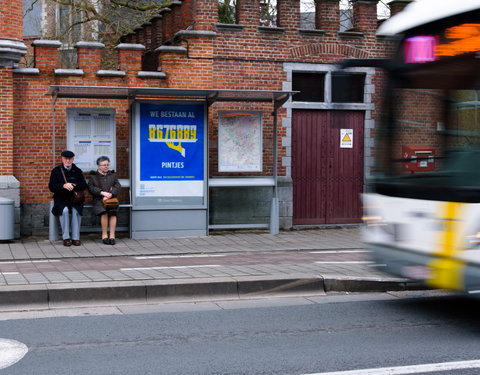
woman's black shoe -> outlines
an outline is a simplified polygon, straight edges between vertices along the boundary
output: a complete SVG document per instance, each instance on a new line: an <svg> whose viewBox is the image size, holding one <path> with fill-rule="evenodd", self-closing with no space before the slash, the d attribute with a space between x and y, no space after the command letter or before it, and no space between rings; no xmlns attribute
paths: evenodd
<svg viewBox="0 0 480 375"><path fill-rule="evenodd" d="M110 238L109 241L110 246L111 245L115 245L115 238Z"/></svg>
<svg viewBox="0 0 480 375"><path fill-rule="evenodd" d="M107 238L103 238L102 243L103 241L103 244L109 245L110 243L109 239Z"/></svg>

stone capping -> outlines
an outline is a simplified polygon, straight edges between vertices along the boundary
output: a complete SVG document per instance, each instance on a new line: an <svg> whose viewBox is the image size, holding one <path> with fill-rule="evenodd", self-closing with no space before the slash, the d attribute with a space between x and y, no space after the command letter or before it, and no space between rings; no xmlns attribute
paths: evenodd
<svg viewBox="0 0 480 375"><path fill-rule="evenodd" d="M4 39L0 38L0 47L3 51L7 51L7 50L11 52L21 53L25 54L26 53L28 48L27 47L22 41L18 40L12 40Z"/></svg>
<svg viewBox="0 0 480 375"><path fill-rule="evenodd" d="M392 6L400 5L404 5L405 6L414 1L412 0L391 0L388 4L388 5L391 9Z"/></svg>
<svg viewBox="0 0 480 375"><path fill-rule="evenodd" d="M139 50L143 51L147 48L145 46L141 44L125 43L121 43L116 46L115 49L120 50Z"/></svg>
<svg viewBox="0 0 480 375"><path fill-rule="evenodd" d="M84 73L83 69L55 69L54 72L55 75L64 76L83 76L84 74Z"/></svg>
<svg viewBox="0 0 480 375"><path fill-rule="evenodd" d="M0 66L5 67L3 66L13 67L15 63L17 63L20 61L21 57L25 55L27 51L27 48L23 42L15 40L10 40L0 39Z"/></svg>
<svg viewBox="0 0 480 375"><path fill-rule="evenodd" d="M172 0L170 6L180 6L182 5L182 1L178 0Z"/></svg>
<svg viewBox="0 0 480 375"><path fill-rule="evenodd" d="M74 46L76 48L96 49L101 49L105 48L105 44L97 42L82 41L78 41Z"/></svg>
<svg viewBox="0 0 480 375"><path fill-rule="evenodd" d="M98 70L96 74L97 76L106 77L122 77L126 76L126 72L125 71L107 70Z"/></svg>
<svg viewBox="0 0 480 375"><path fill-rule="evenodd" d="M323 30L319 29L299 29L298 31L300 35L309 36L323 36L327 33Z"/></svg>
<svg viewBox="0 0 480 375"><path fill-rule="evenodd" d="M160 16L163 13L173 12L171 11L173 10L167 7L160 9L159 12Z"/></svg>
<svg viewBox="0 0 480 375"><path fill-rule="evenodd" d="M200 30L181 30L176 33L175 32L174 38L191 37L214 37L217 35L216 32L212 31Z"/></svg>
<svg viewBox="0 0 480 375"><path fill-rule="evenodd" d="M140 71L136 73L139 78L162 78L160 79L166 78L166 73L164 72L145 71Z"/></svg>
<svg viewBox="0 0 480 375"><path fill-rule="evenodd" d="M262 26L258 26L257 29L258 32L268 34L282 34L285 32L285 28L276 27Z"/></svg>
<svg viewBox="0 0 480 375"><path fill-rule="evenodd" d="M36 41L35 39L32 43L33 46L52 47L56 47L58 48L62 46L62 44L60 41L56 40L48 40L37 39Z"/></svg>
<svg viewBox="0 0 480 375"><path fill-rule="evenodd" d="M161 46L156 49L155 48L155 52L166 53L174 53L185 54L187 53L187 49L185 47L175 46Z"/></svg>
<svg viewBox="0 0 480 375"><path fill-rule="evenodd" d="M12 73L19 74L38 75L40 72L41 71L37 68L14 68Z"/></svg>
<svg viewBox="0 0 480 375"><path fill-rule="evenodd" d="M376 39L379 40L394 42L401 40L401 36L395 35L376 35Z"/></svg>
<svg viewBox="0 0 480 375"><path fill-rule="evenodd" d="M243 31L245 27L244 25L236 24L230 24L220 23L216 23L216 28L217 30L228 31Z"/></svg>
<svg viewBox="0 0 480 375"><path fill-rule="evenodd" d="M381 0L352 0L351 2L354 4L372 4L372 3L376 4Z"/></svg>
<svg viewBox="0 0 480 375"><path fill-rule="evenodd" d="M346 31L342 32L338 32L337 35L342 38L364 38L364 33L360 32L352 31Z"/></svg>

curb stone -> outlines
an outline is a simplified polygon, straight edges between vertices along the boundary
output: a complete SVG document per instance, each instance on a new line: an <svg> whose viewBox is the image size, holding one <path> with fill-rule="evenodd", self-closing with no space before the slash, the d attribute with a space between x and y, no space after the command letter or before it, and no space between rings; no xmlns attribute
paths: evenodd
<svg viewBox="0 0 480 375"><path fill-rule="evenodd" d="M289 275L285 277L280 276L244 277L207 279L195 279L155 280L112 282L94 282L42 285L8 286L0 288L0 311L12 311L72 307L98 306L169 302L187 302L226 299L239 299L302 295L325 295L332 292L379 292L416 290L425 289L422 285L405 279L385 278L336 278L316 276L293 276Z"/></svg>

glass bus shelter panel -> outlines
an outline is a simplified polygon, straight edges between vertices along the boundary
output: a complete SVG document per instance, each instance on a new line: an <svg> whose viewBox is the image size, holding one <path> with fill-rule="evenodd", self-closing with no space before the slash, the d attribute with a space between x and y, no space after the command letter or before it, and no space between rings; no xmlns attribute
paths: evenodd
<svg viewBox="0 0 480 375"><path fill-rule="evenodd" d="M442 137L440 132L444 123L444 116L443 103L445 96L443 92L439 90L401 89L395 89L394 94L393 116L395 123L395 133L391 142L390 158L395 161L392 166L395 174L410 174L434 171L438 169L441 153Z"/></svg>
<svg viewBox="0 0 480 375"><path fill-rule="evenodd" d="M209 212L209 226L242 225L253 227L268 227L270 220L270 211L273 192L271 187L254 186L256 187L210 187Z"/></svg>

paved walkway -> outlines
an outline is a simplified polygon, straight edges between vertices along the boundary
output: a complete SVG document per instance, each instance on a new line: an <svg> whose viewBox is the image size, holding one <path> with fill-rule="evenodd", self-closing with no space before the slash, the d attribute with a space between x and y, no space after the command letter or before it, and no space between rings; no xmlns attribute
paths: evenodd
<svg viewBox="0 0 480 375"><path fill-rule="evenodd" d="M360 227L345 228L287 231L274 235L264 232L221 232L201 237L175 238L148 240L118 239L116 246L104 245L96 235L82 236L82 246L64 247L62 241L51 242L43 239L29 239L0 244L0 309L17 309L31 303L43 309L64 304L107 303L113 300L130 300L148 302L159 300L184 299L207 299L221 296L235 298L283 293L311 293L401 290L411 286L406 280L390 277L371 266L370 253L363 248Z"/></svg>

